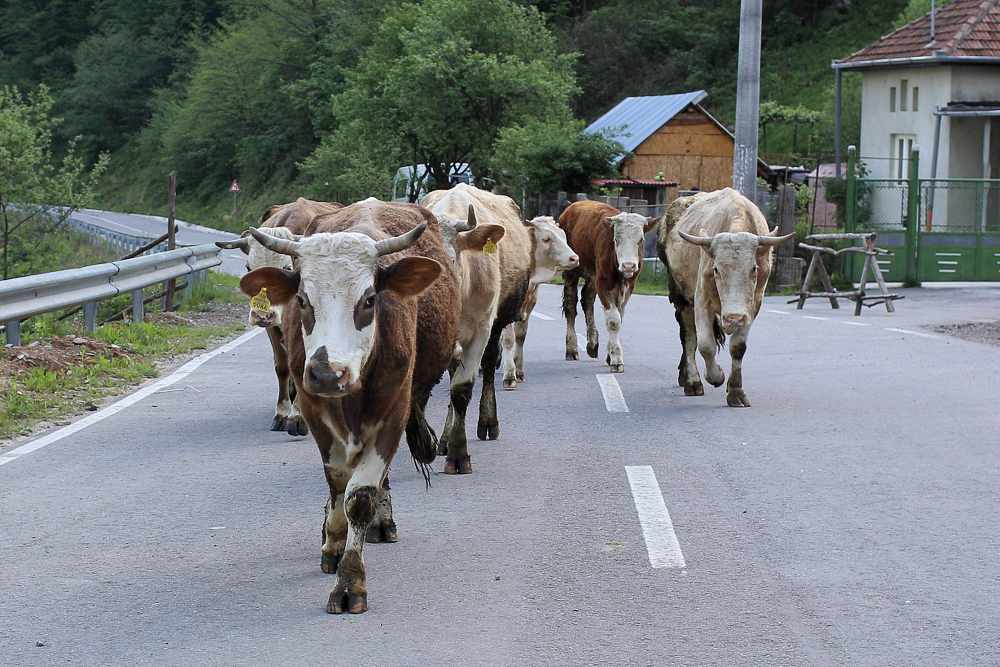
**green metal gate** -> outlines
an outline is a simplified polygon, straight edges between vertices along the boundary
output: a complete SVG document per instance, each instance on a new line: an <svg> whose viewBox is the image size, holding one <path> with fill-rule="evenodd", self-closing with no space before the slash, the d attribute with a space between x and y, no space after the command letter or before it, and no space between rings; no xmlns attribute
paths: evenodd
<svg viewBox="0 0 1000 667"><path fill-rule="evenodd" d="M918 150L913 152L907 180L856 178L855 152L848 149L846 232L874 231L878 234L877 245L891 251L894 255L879 257L879 263L886 280L913 284L926 281L1000 281L1000 180L980 179L921 179L917 177L919 160ZM860 279L861 262L856 262L850 273L855 280Z"/></svg>

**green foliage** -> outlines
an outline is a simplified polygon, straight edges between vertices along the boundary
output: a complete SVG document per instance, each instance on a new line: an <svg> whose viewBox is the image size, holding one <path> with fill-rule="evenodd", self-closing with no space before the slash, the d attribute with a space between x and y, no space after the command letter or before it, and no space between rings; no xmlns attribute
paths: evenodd
<svg viewBox="0 0 1000 667"><path fill-rule="evenodd" d="M347 74L346 89L334 99L334 114L357 131L360 147L381 147L380 154L415 155L439 184L447 183L452 167L467 162L478 179L490 174L494 143L505 128L565 118L568 99L574 91L571 56L559 53L538 12L506 0L430 0L418 5L401 5L384 20L372 44L354 70Z"/></svg>
<svg viewBox="0 0 1000 667"><path fill-rule="evenodd" d="M522 188L532 193L551 192L586 192L592 190L588 179L616 177L615 165L623 157L629 156L620 142L610 138L605 134L586 134L583 122L562 122L564 123L533 124L523 127L504 128L497 141L493 169L508 191L519 192Z"/></svg>
<svg viewBox="0 0 1000 667"><path fill-rule="evenodd" d="M103 154L88 176L82 159L76 155L73 142L69 145L66 155L58 168L54 166L51 153L52 131L59 121L48 116L54 102L46 87L42 86L38 91L25 96L15 88L0 88L0 232L2 236L0 250L0 278L14 277L13 267L36 247L48 233L60 227L75 210L91 205L94 200L93 185L107 165L107 156Z"/></svg>

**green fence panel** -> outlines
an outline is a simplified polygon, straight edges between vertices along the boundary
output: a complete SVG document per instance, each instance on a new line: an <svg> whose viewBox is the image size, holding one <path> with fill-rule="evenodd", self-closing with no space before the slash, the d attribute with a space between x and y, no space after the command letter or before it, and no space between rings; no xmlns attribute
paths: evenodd
<svg viewBox="0 0 1000 667"><path fill-rule="evenodd" d="M979 241L980 244L977 250L975 280L1000 281L1000 236L985 234L980 236Z"/></svg>
<svg viewBox="0 0 1000 667"><path fill-rule="evenodd" d="M918 274L921 281L967 281L976 279L977 247L977 235L973 234L924 233L920 237L920 246L918 256Z"/></svg>

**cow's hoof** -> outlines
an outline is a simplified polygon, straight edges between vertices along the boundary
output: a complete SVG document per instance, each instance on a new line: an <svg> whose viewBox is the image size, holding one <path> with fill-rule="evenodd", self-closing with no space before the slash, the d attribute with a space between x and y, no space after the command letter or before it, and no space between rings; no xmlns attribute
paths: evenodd
<svg viewBox="0 0 1000 667"><path fill-rule="evenodd" d="M471 458L467 456L456 461L450 460L446 461L444 469L445 474L468 474L472 473Z"/></svg>
<svg viewBox="0 0 1000 667"><path fill-rule="evenodd" d="M327 574L335 574L338 568L340 559L340 554L333 554L323 551L321 554L321 570Z"/></svg>
<svg viewBox="0 0 1000 667"><path fill-rule="evenodd" d="M505 378L502 383L504 389L515 389L517 386L517 379L509 379Z"/></svg>
<svg viewBox="0 0 1000 667"><path fill-rule="evenodd" d="M385 523L379 524L374 523L370 525L366 534L365 541L369 543L378 543L382 542L389 543L394 543L398 541L398 536L395 524L391 521L386 521Z"/></svg>
<svg viewBox="0 0 1000 667"><path fill-rule="evenodd" d="M750 404L746 395L742 389L733 389L728 392L727 398L727 402L730 407L750 407Z"/></svg>
<svg viewBox="0 0 1000 667"><path fill-rule="evenodd" d="M285 423L283 417L275 416L270 426L270 431L274 432L278 431L282 431L286 430Z"/></svg>
<svg viewBox="0 0 1000 667"><path fill-rule="evenodd" d="M597 358L599 353L599 344L589 345L588 343L587 348L587 353L589 357L593 358Z"/></svg>
<svg viewBox="0 0 1000 667"><path fill-rule="evenodd" d="M342 614L345 608L349 613L356 614L362 613L368 611L367 598L367 593L351 594L344 592L335 591L331 593L326 609L327 613L334 614Z"/></svg>
<svg viewBox="0 0 1000 667"><path fill-rule="evenodd" d="M477 435L479 440L495 440L499 437L500 431L498 423L489 424L479 423L477 430Z"/></svg>
<svg viewBox="0 0 1000 667"><path fill-rule="evenodd" d="M526 381L523 373L518 373L516 376L516 381L520 383L524 383Z"/></svg>
<svg viewBox="0 0 1000 667"><path fill-rule="evenodd" d="M569 361L575 361L579 360L579 356L578 351L574 350L573 351L567 350L566 352L565 359Z"/></svg>
<svg viewBox="0 0 1000 667"><path fill-rule="evenodd" d="M623 364L610 364L610 373L624 373L625 368Z"/></svg>
<svg viewBox="0 0 1000 667"><path fill-rule="evenodd" d="M704 390L703 385L700 381L692 384L684 385L684 390L685 396L704 396Z"/></svg>
<svg viewBox="0 0 1000 667"><path fill-rule="evenodd" d="M306 436L309 432L305 421L300 417L298 418L292 418L286 421L287 429L287 433L292 436Z"/></svg>
<svg viewBox="0 0 1000 667"><path fill-rule="evenodd" d="M442 435L439 439L437 445L437 456L443 456L447 455L448 451L448 435Z"/></svg>

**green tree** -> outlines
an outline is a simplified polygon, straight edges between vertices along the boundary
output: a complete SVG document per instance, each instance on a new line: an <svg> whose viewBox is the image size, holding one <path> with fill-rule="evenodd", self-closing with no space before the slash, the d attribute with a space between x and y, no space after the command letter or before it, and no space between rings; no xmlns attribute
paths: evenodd
<svg viewBox="0 0 1000 667"><path fill-rule="evenodd" d="M585 192L591 189L589 180L595 178L608 178L617 175L615 165L627 154L621 143L604 135L583 132L585 125L579 121L560 123L536 124L523 127L514 127L503 130L497 143L494 173L501 174L500 178L508 191L519 192L522 188L532 193L551 192Z"/></svg>
<svg viewBox="0 0 1000 667"><path fill-rule="evenodd" d="M92 205L94 182L106 168L107 156L103 154L89 174L85 174L85 164L75 153L72 142L60 166L54 166L51 154L52 131L59 121L48 116L54 102L46 87L42 86L37 92L24 96L15 88L3 87L0 91L0 232L3 236L0 251L0 264L3 280L13 276L13 267L30 259L31 252L48 233L62 225L75 210Z"/></svg>
<svg viewBox="0 0 1000 667"><path fill-rule="evenodd" d="M571 56L559 53L537 10L506 0L431 0L419 5L402 5L384 20L374 41L354 71L347 74L346 90L335 98L334 111L339 118L356 129L360 146L384 146L383 151L409 156L426 165L439 188L445 186L453 167L467 162L476 178L489 177L494 145L503 129L563 117L569 97L575 90Z"/></svg>

